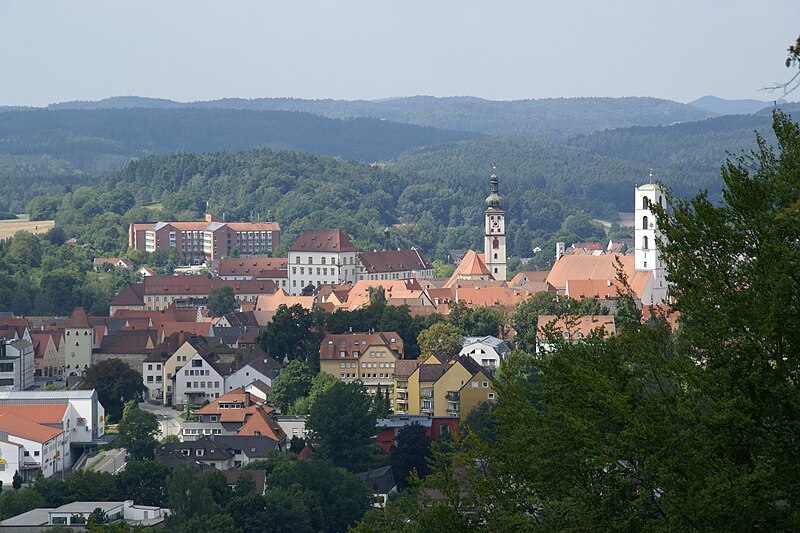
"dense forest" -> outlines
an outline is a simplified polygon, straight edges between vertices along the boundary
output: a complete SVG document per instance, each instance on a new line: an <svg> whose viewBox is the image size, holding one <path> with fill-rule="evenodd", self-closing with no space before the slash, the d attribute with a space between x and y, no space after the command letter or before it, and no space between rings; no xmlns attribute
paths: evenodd
<svg viewBox="0 0 800 533"><path fill-rule="evenodd" d="M692 106L662 99L639 97L613 98L566 98L495 101L472 97L447 97L415 96L370 101L362 100L352 101L327 99L309 100L292 98L228 99L186 103L160 99L132 97L116 97L94 102L68 102L50 105L48 109L67 109L90 110L127 108L184 109L233 109L263 111L272 110L306 112L334 119L373 118L450 130L470 131L494 135L524 136L556 140L563 140L570 136L611 128L658 125L697 120L712 116L711 112Z"/></svg>

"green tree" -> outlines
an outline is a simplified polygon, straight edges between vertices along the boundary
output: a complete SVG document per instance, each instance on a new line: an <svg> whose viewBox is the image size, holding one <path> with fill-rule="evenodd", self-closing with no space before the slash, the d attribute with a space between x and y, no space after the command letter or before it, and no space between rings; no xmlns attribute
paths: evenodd
<svg viewBox="0 0 800 533"><path fill-rule="evenodd" d="M454 271L454 267L438 259L435 259L432 264L435 278L448 278L452 275Z"/></svg>
<svg viewBox="0 0 800 533"><path fill-rule="evenodd" d="M219 317L232 312L236 310L237 304L233 290L229 285L225 285L218 288L213 288L209 291L208 300L208 308L212 316Z"/></svg>
<svg viewBox="0 0 800 533"><path fill-rule="evenodd" d="M14 490L18 490L22 487L23 481L21 476L18 470L16 470L12 478L12 486Z"/></svg>
<svg viewBox="0 0 800 533"><path fill-rule="evenodd" d="M93 364L85 371L84 376L79 387L84 390L96 389L99 402L103 405L108 416L115 420L121 419L125 403L132 400L140 402L145 389L141 373L133 369L120 359L111 358L99 361Z"/></svg>
<svg viewBox="0 0 800 533"><path fill-rule="evenodd" d="M164 507L166 503L166 481L170 473L169 469L163 462L157 461L142 460L126 462L125 468L115 475L116 486L119 497L124 500L130 499L138 504Z"/></svg>
<svg viewBox="0 0 800 533"><path fill-rule="evenodd" d="M310 433L310 438L321 458L331 460L334 464L350 469L357 469L368 457L372 438L375 434L376 419L372 410L372 399L359 382L346 383L337 382L317 398L307 420L307 427Z"/></svg>
<svg viewBox="0 0 800 533"><path fill-rule="evenodd" d="M307 415L319 396L339 381L336 377L325 372L320 372L311 379L311 386L307 396L300 397L294 402L289 414L300 415Z"/></svg>
<svg viewBox="0 0 800 533"><path fill-rule="evenodd" d="M307 509L311 511L313 530L331 532L345 531L363 516L364 512L370 508L372 498L370 492L358 477L325 461L314 460L289 462L278 466L268 480L267 507L269 512L277 502L273 494L281 495L282 504L286 502L289 495L304 502ZM283 529L287 526L284 522Z"/></svg>
<svg viewBox="0 0 800 533"><path fill-rule="evenodd" d="M417 338L420 351L420 357L424 358L434 354L446 358L450 358L458 354L462 348L464 335L457 327L451 324L443 322L439 322L434 324L420 333Z"/></svg>
<svg viewBox="0 0 800 533"><path fill-rule="evenodd" d="M129 458L133 461L143 461L153 459L157 441L156 436L160 431L160 424L154 414L140 409L136 401L132 400L126 404L118 429L121 442L127 450Z"/></svg>
<svg viewBox="0 0 800 533"><path fill-rule="evenodd" d="M284 367L273 383L272 394L271 401L285 413L289 412L289 406L294 404L297 399L308 395L312 385L313 376L311 370L306 363L299 360L292 360Z"/></svg>
<svg viewBox="0 0 800 533"><path fill-rule="evenodd" d="M429 472L428 462L432 456L431 449L432 439L426 434L426 430L421 424L415 422L403 427L398 431L394 446L390 449L390 463L395 480L400 489L406 488L408 484L408 478L413 470L419 478L424 478Z"/></svg>
<svg viewBox="0 0 800 533"><path fill-rule="evenodd" d="M203 476L193 469L183 468L174 469L168 480L167 487L168 504L171 511L166 524L172 531L183 527L194 519L207 518L218 513L220 509L215 502Z"/></svg>
<svg viewBox="0 0 800 533"><path fill-rule="evenodd" d="M272 319L261 332L258 338L259 343L267 354L280 362L297 359L304 361L313 369L318 370L319 347L323 334L319 323L321 317L318 313L310 311L297 304L290 307L280 305Z"/></svg>

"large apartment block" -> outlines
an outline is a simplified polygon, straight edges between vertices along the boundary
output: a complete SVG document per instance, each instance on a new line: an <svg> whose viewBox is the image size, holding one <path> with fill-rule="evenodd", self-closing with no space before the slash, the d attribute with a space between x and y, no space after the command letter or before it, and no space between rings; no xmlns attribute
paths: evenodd
<svg viewBox="0 0 800 533"><path fill-rule="evenodd" d="M176 222L134 223L129 226L129 247L137 250L151 252L173 248L178 252L182 260L187 263L197 263L216 260L228 255L233 248L237 248L244 255L270 255L280 245L280 225L275 222L226 222L210 215L206 215L206 220L198 222Z"/></svg>

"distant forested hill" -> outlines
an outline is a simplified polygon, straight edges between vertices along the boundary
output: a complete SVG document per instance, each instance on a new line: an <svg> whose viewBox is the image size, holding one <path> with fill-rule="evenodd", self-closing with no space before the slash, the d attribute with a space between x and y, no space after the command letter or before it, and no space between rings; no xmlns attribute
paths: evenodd
<svg viewBox="0 0 800 533"><path fill-rule="evenodd" d="M392 163L392 168L401 171L412 171L431 179L458 179L473 180L485 173L491 164L496 164L501 181L501 189L515 191L528 189L535 190L539 189L569 199L570 203L597 217L612 220L616 220L616 211L633 211L633 187L647 180L649 165L641 161L610 157L591 153L584 148L517 138L487 138L409 152ZM712 171L672 164L657 167L657 178L670 186L678 196L694 195L702 186L718 192L721 184L718 168ZM516 207L514 193L508 199L510 212Z"/></svg>
<svg viewBox="0 0 800 533"><path fill-rule="evenodd" d="M371 101L317 100L286 98L237 99L233 98L212 101L181 103L167 100L132 97L117 97L95 102L69 102L50 105L54 109L185 108L300 111L340 119L368 117L443 129L477 132L495 135L532 137L553 140L562 140L570 136L619 127L660 125L704 119L712 115L710 111L667 100L643 97L609 98L564 98L508 101L493 101L472 97L455 97L439 98L427 96L415 96Z"/></svg>
<svg viewBox="0 0 800 533"><path fill-rule="evenodd" d="M770 113L760 113L756 115L738 115L718 117L696 122L666 126L645 128L639 127L600 132L586 136L577 137L568 141L570 145L581 148L592 154L635 162L654 167L655 175L672 174L675 181L664 180L675 188L675 192L682 196L688 196L701 189L709 189L712 194L718 192L721 185L719 170L729 153L735 155L752 150L756 147L755 132L761 134L768 143L774 145L775 137L771 129L772 118ZM781 106L787 112L793 109L791 105Z"/></svg>

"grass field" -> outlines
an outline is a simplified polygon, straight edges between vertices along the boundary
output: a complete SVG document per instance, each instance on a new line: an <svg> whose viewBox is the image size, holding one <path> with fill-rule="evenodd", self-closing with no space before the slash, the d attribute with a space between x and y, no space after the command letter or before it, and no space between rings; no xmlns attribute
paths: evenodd
<svg viewBox="0 0 800 533"><path fill-rule="evenodd" d="M18 231L25 231L36 234L45 233L55 225L54 220L36 221L30 221L28 215L18 215L17 220L0 220L0 240L13 236Z"/></svg>
<svg viewBox="0 0 800 533"><path fill-rule="evenodd" d="M634 212L619 212L620 222L621 227L634 227Z"/></svg>

